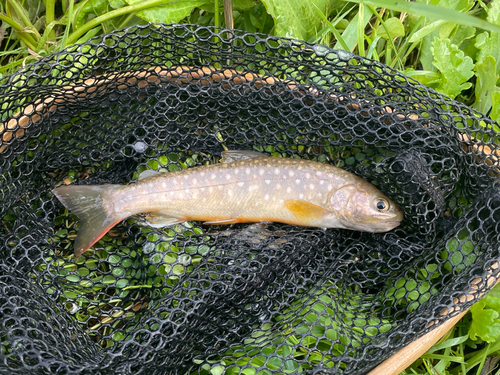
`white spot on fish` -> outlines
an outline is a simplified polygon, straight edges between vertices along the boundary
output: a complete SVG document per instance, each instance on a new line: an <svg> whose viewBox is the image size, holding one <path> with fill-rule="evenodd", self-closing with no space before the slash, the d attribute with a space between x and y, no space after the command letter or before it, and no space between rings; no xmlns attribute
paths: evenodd
<svg viewBox="0 0 500 375"><path fill-rule="evenodd" d="M215 179L216 178L216 174L214 172L211 176L211 179Z"/></svg>
<svg viewBox="0 0 500 375"><path fill-rule="evenodd" d="M202 177L204 177L205 173L206 172L201 172L200 175Z"/></svg>
<svg viewBox="0 0 500 375"><path fill-rule="evenodd" d="M166 182L163 182L161 185L164 190L167 186ZM177 182L175 179L175 183L177 186ZM133 190L136 188L134 187L132 190Z"/></svg>
<svg viewBox="0 0 500 375"><path fill-rule="evenodd" d="M213 187L211 186L210 185L209 190L210 193L213 192Z"/></svg>
<svg viewBox="0 0 500 375"><path fill-rule="evenodd" d="M289 193L290 193L292 189L290 188L292 187L287 187L286 192Z"/></svg>
<svg viewBox="0 0 500 375"><path fill-rule="evenodd" d="M323 185L324 184L324 180L320 180L320 185Z"/></svg>
<svg viewBox="0 0 500 375"><path fill-rule="evenodd" d="M218 185L218 188L219 190L223 188L223 185Z"/></svg>
<svg viewBox="0 0 500 375"><path fill-rule="evenodd" d="M328 190L332 190L332 185L328 185L328 189L327 187Z"/></svg>
<svg viewBox="0 0 500 375"><path fill-rule="evenodd" d="M204 192L205 191L205 187L202 187L201 190L201 192Z"/></svg>
<svg viewBox="0 0 500 375"><path fill-rule="evenodd" d="M230 174L226 174L225 178L227 179L225 180L229 180L231 177L231 175Z"/></svg>
<svg viewBox="0 0 500 375"><path fill-rule="evenodd" d="M236 168L234 171L235 174L239 174L239 168Z"/></svg>
<svg viewBox="0 0 500 375"><path fill-rule="evenodd" d="M264 174L265 170L264 169L260 169L259 171L259 175L262 176Z"/></svg>
<svg viewBox="0 0 500 375"><path fill-rule="evenodd" d="M311 184L309 185L310 189L314 190L315 189L315 185L313 184Z"/></svg>
<svg viewBox="0 0 500 375"><path fill-rule="evenodd" d="M308 178L308 180L311 176L309 172L307 173L306 174L306 178Z"/></svg>
<svg viewBox="0 0 500 375"><path fill-rule="evenodd" d="M277 188L278 190L281 189L281 185L279 184L277 184L276 186L276 190Z"/></svg>
<svg viewBox="0 0 500 375"><path fill-rule="evenodd" d="M244 182L239 182L238 181L237 186L242 187L240 186L244 186Z"/></svg>
<svg viewBox="0 0 500 375"><path fill-rule="evenodd" d="M321 176L322 174L322 172L320 171L316 171L316 176Z"/></svg>
<svg viewBox="0 0 500 375"><path fill-rule="evenodd" d="M197 185L198 182L196 178L195 177L192 181L193 185Z"/></svg>
<svg viewBox="0 0 500 375"><path fill-rule="evenodd" d="M274 171L274 173L275 175L279 175L280 173L280 169L279 168L275 168Z"/></svg>
<svg viewBox="0 0 500 375"><path fill-rule="evenodd" d="M289 171L289 173L288 173L290 177L293 177L294 176L294 172L293 171Z"/></svg>
<svg viewBox="0 0 500 375"><path fill-rule="evenodd" d="M267 184L270 184L271 182L271 180L265 180L266 185Z"/></svg>
<svg viewBox="0 0 500 375"><path fill-rule="evenodd" d="M228 192L227 192L230 198L231 197L233 196L233 194L232 190L228 190Z"/></svg>
<svg viewBox="0 0 500 375"><path fill-rule="evenodd" d="M184 198L184 193L180 192L179 194L179 198L182 199Z"/></svg>
<svg viewBox="0 0 500 375"><path fill-rule="evenodd" d="M300 199L303 199L304 195L303 193L300 193L299 196Z"/></svg>
<svg viewBox="0 0 500 375"><path fill-rule="evenodd" d="M300 184L301 180L300 179L296 179L295 181L297 185Z"/></svg>
<svg viewBox="0 0 500 375"><path fill-rule="evenodd" d="M267 193L264 198L266 201L269 200L269 196Z"/></svg>
<svg viewBox="0 0 500 375"><path fill-rule="evenodd" d="M249 175L251 171L250 172L250 168L246 168L245 171L246 174Z"/></svg>

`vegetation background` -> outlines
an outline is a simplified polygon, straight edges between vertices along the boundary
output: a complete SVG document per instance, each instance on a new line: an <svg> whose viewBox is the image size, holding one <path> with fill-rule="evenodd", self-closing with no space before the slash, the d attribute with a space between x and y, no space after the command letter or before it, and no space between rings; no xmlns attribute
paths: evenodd
<svg viewBox="0 0 500 375"><path fill-rule="evenodd" d="M150 22L174 22L221 26L233 22L236 29L295 38L349 51L384 63L436 90L471 106L498 121L500 113L500 1L436 0L410 2L393 0L344 1L334 0L226 0L226 7L231 3L233 16L225 20L223 0L0 0L0 77L10 74L25 65L73 44L82 42L94 36L132 25ZM500 362L500 288L495 288L484 298L438 343L402 374L500 374L497 364Z"/></svg>

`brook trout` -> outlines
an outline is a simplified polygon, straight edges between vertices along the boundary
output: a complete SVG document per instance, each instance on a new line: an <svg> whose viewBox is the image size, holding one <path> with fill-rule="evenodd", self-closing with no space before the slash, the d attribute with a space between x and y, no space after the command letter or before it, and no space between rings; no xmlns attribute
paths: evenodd
<svg viewBox="0 0 500 375"><path fill-rule="evenodd" d="M189 220L203 221L207 224L227 224L251 222L278 222L301 226L340 228L370 232L385 232L397 227L403 218L403 213L395 203L371 184L356 175L328 164L306 160L272 157L252 151L225 151L222 163L197 167L173 172L162 172L146 171L141 174L139 181L128 185L72 185L55 188L53 192L66 208L78 216L81 221L75 244L75 257L77 258L94 244L112 227L129 216L146 213L146 219L152 227L164 227Z"/></svg>

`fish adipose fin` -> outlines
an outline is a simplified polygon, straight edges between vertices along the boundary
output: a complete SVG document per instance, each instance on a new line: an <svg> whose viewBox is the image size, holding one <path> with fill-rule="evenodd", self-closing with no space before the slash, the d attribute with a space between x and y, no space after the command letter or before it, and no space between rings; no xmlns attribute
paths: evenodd
<svg viewBox="0 0 500 375"><path fill-rule="evenodd" d="M53 193L66 208L80 219L80 225L74 246L76 261L80 255L88 249L107 233L107 231L119 222L129 216L129 213L109 215L104 206L104 193L110 190L119 188L120 185L71 185L67 186L62 186L52 190Z"/></svg>
<svg viewBox="0 0 500 375"><path fill-rule="evenodd" d="M288 200L284 202L285 207L299 220L304 221L315 221L320 220L327 214L332 212L322 207L308 202L297 200Z"/></svg>
<svg viewBox="0 0 500 375"><path fill-rule="evenodd" d="M228 163L233 162L239 160L255 158L260 157L269 157L269 156L259 152L250 150L227 150L229 151L224 151L220 154L222 155L221 163Z"/></svg>
<svg viewBox="0 0 500 375"><path fill-rule="evenodd" d="M151 213L147 214L144 218L146 221L148 226L155 228L161 228L165 227L184 222L188 219L184 218L176 218L168 215L161 212L157 212L155 213Z"/></svg>

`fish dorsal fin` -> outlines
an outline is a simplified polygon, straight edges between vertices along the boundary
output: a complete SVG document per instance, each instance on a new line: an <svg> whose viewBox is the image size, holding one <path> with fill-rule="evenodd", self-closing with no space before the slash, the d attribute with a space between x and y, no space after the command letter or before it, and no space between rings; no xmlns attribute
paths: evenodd
<svg viewBox="0 0 500 375"><path fill-rule="evenodd" d="M269 156L256 151L250 150L227 150L229 151L224 151L221 153L222 157L221 162L224 163L228 163L239 160L255 158L260 157L265 157Z"/></svg>
<svg viewBox="0 0 500 375"><path fill-rule="evenodd" d="M304 221L313 221L322 219L326 214L330 214L332 212L323 207L308 202L297 200L288 200L284 202L285 207L299 220Z"/></svg>
<svg viewBox="0 0 500 375"><path fill-rule="evenodd" d="M139 174L138 181L146 179L159 175L158 174L163 173L161 172L156 171L147 169Z"/></svg>

